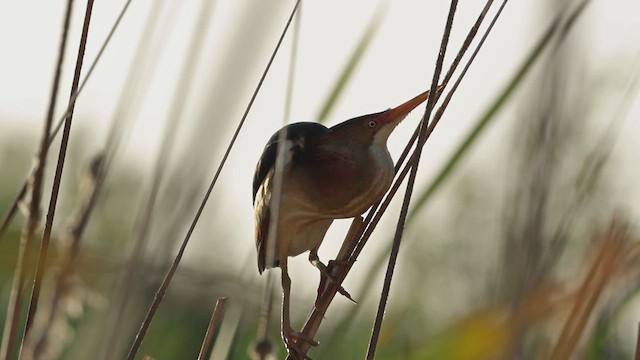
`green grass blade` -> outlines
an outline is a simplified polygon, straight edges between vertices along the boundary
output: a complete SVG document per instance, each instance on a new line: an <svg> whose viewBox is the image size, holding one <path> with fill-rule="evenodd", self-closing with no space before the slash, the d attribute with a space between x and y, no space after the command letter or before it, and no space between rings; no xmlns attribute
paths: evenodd
<svg viewBox="0 0 640 360"><path fill-rule="evenodd" d="M459 164L464 155L468 153L472 146L491 122L496 119L496 114L502 109L504 105L511 97L533 65L540 57L544 50L550 42L559 24L560 17L558 17L548 28L513 76L511 80L484 114L477 119L474 126L462 141L437 175L427 188L416 200L408 220L412 220L415 216L425 205L431 197L449 177Z"/></svg>
<svg viewBox="0 0 640 360"><path fill-rule="evenodd" d="M318 123L324 123L335 106L336 102L342 94L346 85L352 78L372 40L377 33L379 27L386 12L386 6L381 6L372 18L350 57L320 110L316 118Z"/></svg>
<svg viewBox="0 0 640 360"><path fill-rule="evenodd" d="M561 12L550 25L524 60L510 81L487 111L476 121L475 125L463 140L432 182L427 188L416 200L408 218L408 224L414 219L416 214L422 209L431 197L440 187L456 168L463 157L477 140L479 136L496 117L495 116L502 108L505 103L513 94L533 65L539 59L543 52L551 42L565 14ZM557 45L564 39L583 12L591 0L583 0L572 12L561 25L560 37L556 43Z"/></svg>

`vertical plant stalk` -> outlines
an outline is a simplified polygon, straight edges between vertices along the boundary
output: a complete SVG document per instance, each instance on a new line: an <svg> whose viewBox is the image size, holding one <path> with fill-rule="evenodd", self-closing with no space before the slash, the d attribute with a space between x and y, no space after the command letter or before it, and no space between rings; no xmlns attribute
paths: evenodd
<svg viewBox="0 0 640 360"><path fill-rule="evenodd" d="M51 197L47 214L44 233L39 255L30 303L25 328L25 336L27 335L31 326L37 310L37 305L46 263L48 248L50 240L57 202L65 160L72 122L75 103L74 96L77 92L85 51L94 0L88 0L85 15L81 38L75 68L75 72L72 84L71 93L71 101L69 114L66 120L58 158Z"/></svg>
<svg viewBox="0 0 640 360"><path fill-rule="evenodd" d="M109 33L102 45L79 87L76 93L72 97L64 113L60 118L52 132L48 136L46 147L49 147L57 135L64 121L70 113L72 104L74 104L90 77L93 71L125 14L132 0L128 0L123 7ZM18 210L20 202L22 201L27 192L29 180L33 175L34 168L24 182L21 188L18 192L13 202L2 221L0 228L0 240L8 228Z"/></svg>
<svg viewBox="0 0 640 360"><path fill-rule="evenodd" d="M557 32L561 19L561 15L553 21L525 59L526 59L517 70L515 75L500 94L493 104L478 120L475 125L469 132L460 145L456 147L456 150L445 163L446 165L439 172L429 186L417 200L414 207L415 211L412 211L409 216L410 221L431 197L440 187L457 166L460 161L495 117L495 115L502 107L510 97L534 64L540 57L549 44L552 37Z"/></svg>
<svg viewBox="0 0 640 360"><path fill-rule="evenodd" d="M89 67L83 80L77 88L77 90L72 96L68 106L65 112L61 117L52 133L50 141L51 143L55 137L61 128L64 121L67 117L72 116L76 100L84 88L87 82L94 70L98 62L102 56L119 25L124 16L125 15L132 0L127 0L117 17L106 38L102 44L94 60Z"/></svg>
<svg viewBox="0 0 640 360"><path fill-rule="evenodd" d="M348 261L350 265L340 267L334 283L329 284L328 288L316 299L316 305L306 322L303 331L306 336L313 337L317 331L331 302L337 291L337 287L341 285L377 224L409 171L414 160L415 152L406 164L398 174L396 179L383 201L379 202L372 207L362 225L355 226L352 222L352 227L359 229L356 233L348 236L355 236L360 239L359 242L354 239L345 240L346 243L355 244L348 252L341 249L340 254L345 254L344 257L338 256L337 260ZM471 57L467 62L452 89L447 95L443 104L436 114L435 120L428 127L426 137L429 138L461 81L484 43L506 4L507 0L504 0ZM451 77L463 54L470 45L482 21L488 10L489 2L469 33L444 80L443 87ZM419 127L414 136L405 149L407 155L418 134ZM403 159L400 159L396 165L397 172L400 168ZM302 349L305 353L310 348L303 343ZM362 219L356 218L353 222L362 222Z"/></svg>
<svg viewBox="0 0 640 360"><path fill-rule="evenodd" d="M414 187L422 151L427 139L427 131L421 130L418 138L418 142L414 151L414 160L409 177L401 210L394 238L392 250L390 256L381 296L370 340L366 358L370 360L374 359L383 318L387 303L392 279L403 234L410 202ZM457 5L457 0L452 0L449 11L434 72L429 96L427 102L426 110L420 125L421 129L426 129L435 104L437 87L442 69L450 34Z"/></svg>
<svg viewBox="0 0 640 360"><path fill-rule="evenodd" d="M4 327L2 342L0 349L0 359L7 359L11 357L14 351L15 338L21 311L23 291L26 274L33 247L32 239L40 220L40 206L45 165L49 146L49 135L51 130L60 81L72 10L73 0L68 0L66 7L56 67L50 96L49 105L33 174L23 186L19 194L26 194L29 182L31 189L31 198L28 217L23 229L20 241L18 260L16 265ZM3 222L0 232L0 238L9 224L12 216L8 216ZM22 200L16 199L9 214L17 212L17 204Z"/></svg>
<svg viewBox="0 0 640 360"><path fill-rule="evenodd" d="M272 319L273 301L274 273L270 271L266 273L266 279L262 307L260 317L258 324L257 341L253 352L261 359L266 359L273 350L273 346L268 336L269 325ZM290 62L287 81L284 111L283 126L285 126L290 122L295 80L295 76L302 10L302 1L300 1L300 5L295 16L293 34L291 43ZM277 151L274 178L272 207L268 237L272 239L277 235L282 194L282 189L283 173L286 154L286 150L284 146L278 146ZM266 253L266 258L269 259L273 257L275 252L276 241L267 241L268 247ZM285 144L287 135L286 130L279 133L278 144Z"/></svg>
<svg viewBox="0 0 640 360"><path fill-rule="evenodd" d="M175 273L197 223L203 211L225 163L244 123L271 66L289 27L301 0L297 0L283 31L253 94L241 119L235 131L205 194L177 253L172 264L155 295L154 299L142 324L137 334L127 357L128 360L133 360L137 353L152 320L166 293L166 291Z"/></svg>
<svg viewBox="0 0 640 360"><path fill-rule="evenodd" d="M23 183L20 189L16 195L9 209L4 217L0 226L0 240L2 240L3 235L4 235L18 210L20 202L23 200L27 192L29 184L29 179L34 178L35 176L35 169L31 169L27 179Z"/></svg>
<svg viewBox="0 0 640 360"><path fill-rule="evenodd" d="M290 64L288 74L286 93L284 109L284 117L283 121L285 125L289 123L291 119L291 111L293 99L295 80L296 68L298 55L298 51L302 13L302 0L294 19L294 25L292 37L290 57Z"/></svg>
<svg viewBox="0 0 640 360"><path fill-rule="evenodd" d="M396 181L388 193L385 199L375 204L369 212L365 221L366 227L362 231L360 240L353 249L349 260L351 263L355 262L389 204L408 172L410 166L413 162L414 153L403 169L402 164L407 156L411 148L417 139L420 129L421 124L419 124L396 164L395 168L397 175ZM428 127L425 141L428 139L438 123L453 95L485 41L498 18L507 1L508 0L504 0L501 6L495 15L479 43L454 84L452 89L446 97L444 103L437 112L433 122ZM469 32L449 70L445 76L442 83L441 88L445 88L448 84L459 64L464 54L471 44L480 26L494 0L488 0L483 10ZM439 100L442 90L439 90L436 94L435 103ZM411 219L410 214L408 219Z"/></svg>
<svg viewBox="0 0 640 360"><path fill-rule="evenodd" d="M215 306L214 311L212 315L206 332L204 341L203 342L197 360L203 360L210 347L211 342L213 335L218 323L224 312L225 306L228 299L226 296L221 298L217 299Z"/></svg>
<svg viewBox="0 0 640 360"><path fill-rule="evenodd" d="M237 329L243 313L243 305L241 303L235 302L229 305L225 312L224 320L220 325L218 332L216 336L214 345L208 360L230 359L232 345L237 337Z"/></svg>

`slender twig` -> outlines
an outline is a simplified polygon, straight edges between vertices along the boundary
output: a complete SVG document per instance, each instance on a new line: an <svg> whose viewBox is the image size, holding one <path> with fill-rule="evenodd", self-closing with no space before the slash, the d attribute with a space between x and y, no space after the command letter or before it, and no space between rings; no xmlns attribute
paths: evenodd
<svg viewBox="0 0 640 360"><path fill-rule="evenodd" d="M377 342L384 314L392 276L399 249L400 242L405 223L412 190L415 180L415 176L423 144L429 138L443 114L457 88L484 42L502 10L506 4L507 0L505 0L502 4L491 23L462 72L436 113L433 120L429 125L426 131L422 133L409 164L413 163L409 177L408 187L405 196L399 219L393 244L378 310L372 333L369 351L367 355L367 359L372 359L375 354L375 345ZM427 113L424 119L428 118L429 108L429 104L427 104Z"/></svg>
<svg viewBox="0 0 640 360"><path fill-rule="evenodd" d="M505 5L508 0L504 0L498 11L495 15L490 25L485 32L482 39L476 47L475 51L467 62L463 70L447 95L441 106L436 113L434 119L429 125L426 131L427 140L430 137L444 112L452 97L470 66L478 53ZM398 189L400 184L406 176L410 167L409 165L413 163L413 157L409 159L408 163L398 175L397 180L392 187L382 203L382 205L362 236L362 240L354 251L350 261L354 262L363 248L364 244L363 240L368 239L372 233L381 215L386 209Z"/></svg>
<svg viewBox="0 0 640 360"><path fill-rule="evenodd" d="M0 240L2 240L3 236L7 230L19 208L19 204L23 199L27 192L28 187L29 183L29 178L34 177L34 170L30 170L28 178L23 183L20 189L16 195L9 209L4 217L0 226Z"/></svg>
<svg viewBox="0 0 640 360"><path fill-rule="evenodd" d="M48 141L51 143L59 131L65 119L73 113L73 105L84 88L88 80L92 74L98 62L102 56L106 48L127 11L132 0L127 0L117 17L107 36L101 46L94 60L88 69L86 74L75 94L74 93L65 112L60 118Z"/></svg>
<svg viewBox="0 0 640 360"><path fill-rule="evenodd" d="M450 80L462 59L462 58L471 44L484 19L494 0L488 0L485 4L485 6L474 24L469 31L468 34L451 65L441 84L442 88L446 88ZM419 133L420 125L419 123L396 163L395 172L397 173L409 153L411 148L417 139ZM436 95L436 102L438 101L442 93L440 90ZM377 204L373 206L374 212L377 207Z"/></svg>
<svg viewBox="0 0 640 360"><path fill-rule="evenodd" d="M203 342L197 360L203 360L210 347L211 341L213 337L213 334L221 317L222 317L226 303L228 299L226 296L221 298L217 299L215 306L214 311L212 315L206 332L204 341Z"/></svg>
<svg viewBox="0 0 640 360"><path fill-rule="evenodd" d="M125 14L132 0L128 0L121 10L107 37L102 45L79 87L77 92L72 97L67 108L58 121L53 131L48 136L46 147L50 146L57 135L64 121L70 113L71 109L71 104L75 104L76 99L80 94L91 76L93 71L104 52L107 46ZM19 204L27 193L29 180L33 175L33 171L28 175L21 188L17 193L15 198L10 208L4 218L0 227L0 240L15 216L19 207Z"/></svg>
<svg viewBox="0 0 640 360"><path fill-rule="evenodd" d="M339 271L335 278L336 281L331 283L326 290L322 293L317 301L315 307L306 322L303 331L304 335L312 338L317 331L331 302L335 295L338 288L355 262L365 243L372 233L376 226L410 169L415 153L408 161L407 165L398 172L396 179L383 201L373 206L369 212L359 232L360 240L355 247L350 257L338 258L338 260L345 260L349 261L350 266L341 266ZM491 30L493 25L500 14L504 3L495 15L491 25L485 32L483 39L486 39ZM476 50L472 58L468 60L465 68L468 69L482 45L482 42L476 46ZM467 37L460 51L466 51L472 41L472 37ZM428 139L437 123L436 121L431 128L427 130L427 139ZM458 77L457 83L460 83L466 72L466 70ZM308 351L309 347L302 343L301 347L304 352ZM450 101L453 94L457 84L448 96ZM483 19L486 14L486 8L480 15ZM476 23L471 30L472 32L480 24ZM457 66L456 62L451 66ZM409 143L407 147L412 146Z"/></svg>
<svg viewBox="0 0 640 360"><path fill-rule="evenodd" d="M81 38L75 67L75 71L71 91L70 110L65 122L59 154L54 179L53 187L46 219L45 228L40 250L28 313L25 329L25 337L29 331L35 316L37 309L38 300L46 264L48 250L60 187L72 122L75 105L75 95L77 92L85 51L94 0L88 0L85 15Z"/></svg>
<svg viewBox="0 0 640 360"><path fill-rule="evenodd" d="M268 271L266 277L262 308L258 325L257 340L254 350L255 355L261 359L266 359L269 354L274 350L268 335L268 331L272 318L271 314L273 310L273 299L274 275L272 271ZM286 90L284 110L283 125L287 125L290 121L293 99L295 79L295 72L297 61L297 56L303 3L301 1L294 19L294 25L291 44L290 61ZM280 202L282 195L282 187L283 171L286 154L286 150L284 146L278 146L277 151L274 177L272 205L272 209L270 219L268 239L272 239L277 233L279 214ZM276 241L267 241L268 246L266 254L267 259L271 258L275 252ZM284 144L286 139L287 132L283 131L279 133L278 144Z"/></svg>
<svg viewBox="0 0 640 360"><path fill-rule="evenodd" d="M422 151L424 145L427 139L427 132L421 130L416 147L414 151L415 156L409 177L401 210L397 225L384 283L374 324L370 340L366 358L370 360L374 359L382 323L390 290L391 283L400 246L403 235L410 202L414 187ZM426 110L421 122L421 128L426 130L428 121L435 105L437 87L443 65L450 34L457 5L457 0L452 0L444 31L431 85L431 89L427 102Z"/></svg>
<svg viewBox="0 0 640 360"><path fill-rule="evenodd" d="M175 258L162 283L156 293L154 299L130 349L127 359L133 360L137 353L156 311L165 295L167 289L180 262L187 245L202 213L224 165L244 123L262 85L284 38L299 4L300 0L297 0L289 18L268 63L243 115L233 135L214 176L205 194Z"/></svg>
<svg viewBox="0 0 640 360"><path fill-rule="evenodd" d="M350 258L353 262L361 252L394 195L407 173L405 170L399 174L396 181L397 185L393 187L382 204L387 204L378 211L378 206L381 202L373 206L368 215L365 224L368 224L360 240L357 244ZM458 66L463 56L471 44L493 1L494 0L488 0L483 10L469 32L450 68L443 80L442 86L446 87ZM472 56L467 62L463 71L459 77L453 90L449 92L449 98L454 94L457 86L464 77L464 75L487 37L493 25L497 19L506 1L502 5L502 6L494 17L492 23L485 32L482 40L477 46ZM405 159L416 140L420 131L421 124L418 124L411 139L409 141L396 164L396 172L398 172ZM440 119L436 117L434 122L430 125L426 135L428 138ZM442 91L438 91L436 94L435 102L440 98ZM414 162L410 159L408 163ZM446 106L441 108L445 110Z"/></svg>
<svg viewBox="0 0 640 360"><path fill-rule="evenodd" d="M290 58L290 64L289 68L284 109L284 116L283 123L287 124L290 122L293 99L295 80L296 67L297 63L301 21L302 15L303 3L301 0L296 16L295 14L294 25L292 36Z"/></svg>
<svg viewBox="0 0 640 360"><path fill-rule="evenodd" d="M237 343L238 333L238 326L243 315L243 311L242 298L240 301L230 303L224 315L225 320L221 323L210 355L208 360L228 359L232 358L231 354L232 350L232 344Z"/></svg>
<svg viewBox="0 0 640 360"><path fill-rule="evenodd" d="M40 205L45 165L49 147L48 141L54 115L62 69L72 10L73 0L68 0L66 7L56 67L51 92L48 110L40 143L38 155L33 173L30 179L32 193L28 217L21 236L19 252L10 297L8 310L6 316L2 344L0 348L0 359L7 359L13 355L17 327L20 316L22 304L23 289L28 265L27 257L31 256L32 248L32 238L40 220ZM12 215L6 218L0 230L0 237L9 224ZM22 199L16 199L9 214L17 210L17 205ZM26 193L28 181L24 183L20 194Z"/></svg>

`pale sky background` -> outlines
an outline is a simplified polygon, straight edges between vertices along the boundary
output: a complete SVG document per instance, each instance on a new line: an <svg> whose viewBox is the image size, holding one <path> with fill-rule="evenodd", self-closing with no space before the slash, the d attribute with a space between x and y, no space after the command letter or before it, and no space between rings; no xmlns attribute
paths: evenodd
<svg viewBox="0 0 640 360"><path fill-rule="evenodd" d="M227 124L211 138L226 144L254 89L293 5L292 1L216 0L206 43L180 130L183 148L189 144L185 139L192 124L204 118ZM393 107L424 91L430 82L448 6L448 1L389 1L382 25L357 72L328 120L328 126L356 116ZM63 0L31 1L0 1L0 139L31 133L33 142L40 135L50 90L65 4ZM491 102L553 18L539 9L544 2L510 0L427 147L428 161L423 161L419 181L426 182L466 132L468 127ZM313 120L340 70L381 2L368 0L304 1L292 111L292 121ZM247 120L211 200L229 207L222 221L248 225L253 222L250 187L255 164L267 139L282 123L291 38L289 33ZM149 168L158 145L178 74L201 0L169 0L161 20L170 27L170 35L159 40L165 47L130 138L117 161ZM636 0L594 0L574 30L579 50L572 61L592 78L584 86L593 86L599 77L615 75L624 80L640 54L640 2ZM89 152L97 151L103 142L132 57L153 0L135 0L78 101L73 127L87 130ZM635 218L640 214L638 185L640 178L638 135L640 131L640 100L636 96L614 152L620 158L622 203L634 211ZM125 1L96 1L85 60L86 72ZM85 2L76 0L57 113L61 114L70 88ZM447 59L451 59L483 5L484 1L460 1ZM501 138L517 119L519 109L513 100L501 115L501 124L487 133L495 143L484 145L478 159L491 159L491 149L501 149ZM247 253L254 250L252 226L242 226L235 234L238 242L230 246L229 266L243 262ZM421 107L409 116L390 139L389 148L396 158L425 108ZM220 244L203 234L190 245L187 257L197 258L209 251L219 251ZM621 80L603 84L611 89L610 108L602 108L602 122L596 121L594 126L605 127L622 92ZM336 253L344 226L329 233L320 255L326 259ZM216 107L218 99L205 97L213 92L236 99ZM211 176L220 159L220 152L211 155ZM294 262L308 267L305 254ZM248 21L247 13L257 16ZM545 76L535 71L530 76ZM198 226L207 230L206 222Z"/></svg>

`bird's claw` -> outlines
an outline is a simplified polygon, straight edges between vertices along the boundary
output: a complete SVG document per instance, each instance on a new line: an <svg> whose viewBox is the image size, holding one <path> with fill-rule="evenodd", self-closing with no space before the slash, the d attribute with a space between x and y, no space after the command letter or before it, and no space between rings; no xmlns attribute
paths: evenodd
<svg viewBox="0 0 640 360"><path fill-rule="evenodd" d="M325 271L321 271L321 278L320 283L318 289L318 295L317 300L315 305L318 309L318 302L320 298L328 289L331 283L338 284L334 277L334 273L333 269L337 266L344 266L349 265L349 262L345 260L331 260L328 265L325 269ZM358 304L344 288L339 284L336 291L351 301L355 304Z"/></svg>
<svg viewBox="0 0 640 360"><path fill-rule="evenodd" d="M313 360L301 350L298 345L299 343L304 342L314 347L320 344L312 338L301 332L296 332L292 330L285 330L282 334L283 341L286 347L288 353L295 359Z"/></svg>

